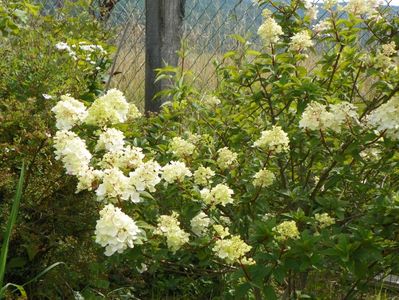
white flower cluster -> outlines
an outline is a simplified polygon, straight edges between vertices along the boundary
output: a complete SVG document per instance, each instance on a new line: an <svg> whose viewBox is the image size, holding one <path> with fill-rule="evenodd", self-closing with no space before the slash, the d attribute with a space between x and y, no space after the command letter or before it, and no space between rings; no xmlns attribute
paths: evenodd
<svg viewBox="0 0 399 300"><path fill-rule="evenodd" d="M56 159L62 161L66 169L66 173L70 175L78 175L85 171L89 169L89 164L92 157L91 153L87 149L85 142L74 133L72 132L63 130L57 132L54 138L54 144Z"/></svg>
<svg viewBox="0 0 399 300"><path fill-rule="evenodd" d="M382 132L386 131L386 136L395 140L399 140L399 96L396 96L373 111L368 117L368 121L371 125L376 127L378 131Z"/></svg>
<svg viewBox="0 0 399 300"><path fill-rule="evenodd" d="M205 233L211 222L210 218L203 212L202 211L192 219L190 223L192 231L198 236L202 236Z"/></svg>
<svg viewBox="0 0 399 300"><path fill-rule="evenodd" d="M366 15L370 17L371 16L377 13L377 9L379 4L377 0L349 0L348 4L344 7L345 11L356 16Z"/></svg>
<svg viewBox="0 0 399 300"><path fill-rule="evenodd" d="M396 46L396 44L393 40L391 43L385 44L381 46L382 50L382 54L389 57L397 53Z"/></svg>
<svg viewBox="0 0 399 300"><path fill-rule="evenodd" d="M58 42L55 46L56 49L60 51L66 51L70 57L71 57L75 60L77 60L77 56L75 51L73 51L69 45L65 42Z"/></svg>
<svg viewBox="0 0 399 300"><path fill-rule="evenodd" d="M381 69L381 74L384 74L392 70L397 71L399 70L398 60L399 59L393 55L397 53L396 46L396 45L394 41L390 42L392 43L382 45L381 48L377 52L374 58L374 63L377 68Z"/></svg>
<svg viewBox="0 0 399 300"><path fill-rule="evenodd" d="M367 148L361 151L359 154L361 158L367 161L375 161L381 158L381 151L379 148L375 147L369 147L371 148Z"/></svg>
<svg viewBox="0 0 399 300"><path fill-rule="evenodd" d="M306 108L299 123L299 127L311 130L324 130L330 129L336 132L340 132L343 125L347 124L351 124L354 122L358 122L358 115L356 111L356 107L352 104L347 102L343 102L335 105L330 105L330 111L328 111L326 106L321 104L317 102L311 102Z"/></svg>
<svg viewBox="0 0 399 300"><path fill-rule="evenodd" d="M315 219L319 224L320 229L328 227L334 224L335 224L335 219L329 216L328 213L321 213L323 214L316 213L315 215Z"/></svg>
<svg viewBox="0 0 399 300"><path fill-rule="evenodd" d="M258 147L276 153L280 153L289 151L289 139L287 133L283 131L281 127L279 126L273 126L271 130L262 131L261 136L254 144L254 147Z"/></svg>
<svg viewBox="0 0 399 300"><path fill-rule="evenodd" d="M180 228L180 223L178 220L179 214L173 211L172 215L161 215L158 219L157 229L153 233L166 237L167 244L169 249L174 253L181 248L184 244L188 243L189 239L189 234Z"/></svg>
<svg viewBox="0 0 399 300"><path fill-rule="evenodd" d="M280 36L284 34L282 30L282 28L274 19L271 15L271 12L268 10L264 10L263 13L264 18L265 18L263 23L261 25L258 30L258 34L263 41L266 46L270 46L270 44L274 44L278 42L280 38Z"/></svg>
<svg viewBox="0 0 399 300"><path fill-rule="evenodd" d="M310 0L304 0L304 4L306 11L306 16L307 16L312 20L313 20L317 19L318 11L316 3L312 3L314 2Z"/></svg>
<svg viewBox="0 0 399 300"><path fill-rule="evenodd" d="M137 191L142 191L147 190L151 192L155 192L155 187L161 180L161 173L162 167L155 161L151 160L142 164L129 174L131 184L133 184Z"/></svg>
<svg viewBox="0 0 399 300"><path fill-rule="evenodd" d="M100 134L97 143L96 147L96 151L104 150L110 152L115 152L123 150L125 141L124 140L125 138L124 133L114 128L108 128Z"/></svg>
<svg viewBox="0 0 399 300"><path fill-rule="evenodd" d="M331 23L329 20L322 20L320 21L312 27L313 31L317 33L318 33L329 30L332 28L332 24Z"/></svg>
<svg viewBox="0 0 399 300"><path fill-rule="evenodd" d="M51 111L55 114L56 118L56 125L57 129L62 130L70 130L74 126L80 124L84 121L87 116L87 112L85 107L83 103L73 98L68 95L63 95L58 103L53 107Z"/></svg>
<svg viewBox="0 0 399 300"><path fill-rule="evenodd" d="M302 30L304 31L299 32L292 36L289 45L290 50L295 51L304 51L313 46L313 41L312 41L308 31L306 30Z"/></svg>
<svg viewBox="0 0 399 300"><path fill-rule="evenodd" d="M275 231L276 236L276 240L280 241L284 241L288 239L295 239L299 237L299 232L295 221L284 221L278 225L273 228L274 233Z"/></svg>
<svg viewBox="0 0 399 300"><path fill-rule="evenodd" d="M193 153L195 149L195 145L185 140L180 137L174 137L170 143L169 146L170 151L175 155L180 158L184 158L188 157L193 154Z"/></svg>
<svg viewBox="0 0 399 300"><path fill-rule="evenodd" d="M113 206L112 204L107 204L100 212L100 218L97 222L95 232L96 242L105 248L105 255L110 256L116 252L121 253L128 248L134 248L134 241L138 239L138 235L140 231L134 220L124 213L118 208Z"/></svg>
<svg viewBox="0 0 399 300"><path fill-rule="evenodd" d="M213 224L213 228L215 232L217 237L220 237L222 239L230 235L229 228L227 227L223 227L223 226L219 224L215 224L214 226Z"/></svg>
<svg viewBox="0 0 399 300"><path fill-rule="evenodd" d="M211 168L207 167L200 166L194 173L194 182L198 185L206 186L207 185L212 182L210 180L215 174L215 173Z"/></svg>
<svg viewBox="0 0 399 300"><path fill-rule="evenodd" d="M219 184L210 190L207 188L205 188L200 191L201 197L205 204L209 205L214 208L216 205L220 205L225 206L230 203L234 202L232 196L235 192L226 185L222 184Z"/></svg>
<svg viewBox="0 0 399 300"><path fill-rule="evenodd" d="M209 108L213 108L221 104L221 100L215 96L211 95L205 95L202 99L201 101L204 106Z"/></svg>
<svg viewBox="0 0 399 300"><path fill-rule="evenodd" d="M105 56L107 53L101 45L97 45L89 44L85 42L80 42L77 44L68 45L68 43L64 42L58 42L55 46L56 49L60 51L66 51L71 58L76 61L79 59L83 60L93 65L96 65L95 56L100 55Z"/></svg>
<svg viewBox="0 0 399 300"><path fill-rule="evenodd" d="M129 104L121 91L114 89L110 89L107 93L94 101L88 110L88 115L86 119L86 124L93 125L102 127L107 125L111 125L124 122L127 120L129 109Z"/></svg>
<svg viewBox="0 0 399 300"><path fill-rule="evenodd" d="M91 167L87 168L89 169L85 169L80 172L77 176L78 182L77 186L76 193L78 193L84 190L92 191L93 189L97 188L105 173L101 170L96 170Z"/></svg>
<svg viewBox="0 0 399 300"><path fill-rule="evenodd" d="M230 150L226 147L222 148L217 151L218 155L217 161L216 162L220 169L224 170L235 164L237 161L237 157L238 155Z"/></svg>
<svg viewBox="0 0 399 300"><path fill-rule="evenodd" d="M253 185L256 187L267 187L273 184L273 183L275 179L275 175L270 171L266 169L263 169L259 171L254 175Z"/></svg>
<svg viewBox="0 0 399 300"><path fill-rule="evenodd" d="M135 169L139 167L143 164L144 155L141 148L128 145L118 150L110 152L106 152L103 156L99 164L103 168L107 169L108 168L116 167L123 170L126 169Z"/></svg>
<svg viewBox="0 0 399 300"><path fill-rule="evenodd" d="M184 162L175 161L171 161L161 169L163 173L162 176L165 181L169 183L172 183L176 181L181 182L184 180L184 177L191 177L192 175L191 171L187 168Z"/></svg>
<svg viewBox="0 0 399 300"><path fill-rule="evenodd" d="M56 159L61 160L68 174L76 176L78 181L76 193L85 190L90 191L94 190L99 201L118 203L122 201L131 201L135 203L141 201L140 193L146 190L154 193L156 185L161 181L161 166L156 162L151 160L146 162L143 161L145 157L141 148L125 145L125 136L122 132L114 128L108 128L107 125L125 121L127 117L129 106L121 92L116 90L110 90L106 95L97 99L87 111L82 103L68 96L61 97L61 101L51 110L56 114L57 127L63 129L57 132L54 138L54 144ZM111 255L116 252L122 252L128 247L133 247L133 243L139 231L135 223L118 208L115 208L112 204L108 204L102 211L100 220L98 220L96 230L96 241L106 248L106 255ZM103 127L99 134L95 148L96 152L104 150L105 154L92 160L92 155L88 150L84 141L73 132L65 129L84 122L93 125Z"/></svg>
<svg viewBox="0 0 399 300"><path fill-rule="evenodd" d="M112 202L115 202L119 200L123 200L125 201L130 200L135 203L140 202L140 196L136 189L134 185L131 184L129 177L125 176L123 172L117 168L114 168L105 170L102 178L102 182L96 191L96 194L99 201L105 200L106 199Z"/></svg>
<svg viewBox="0 0 399 300"><path fill-rule="evenodd" d="M246 258L245 255L253 248L247 244L238 236L235 235L230 238L223 238L216 241L214 246L212 250L214 251L217 256L225 261L230 264L239 263L247 265L254 264L254 260L251 258Z"/></svg>

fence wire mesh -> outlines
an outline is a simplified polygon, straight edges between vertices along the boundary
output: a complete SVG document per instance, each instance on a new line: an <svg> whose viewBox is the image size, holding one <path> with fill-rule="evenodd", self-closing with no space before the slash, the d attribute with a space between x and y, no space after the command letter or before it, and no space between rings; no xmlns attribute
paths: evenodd
<svg viewBox="0 0 399 300"><path fill-rule="evenodd" d="M186 0L183 28L183 38L182 43L186 50L186 55L183 68L191 70L195 77L195 82L203 89L211 89L216 85L214 61L221 60L225 52L237 48L237 42L229 35L236 34L243 36L253 44L255 48L260 47L261 43L257 36L257 30L262 21L261 10L252 0ZM138 104L142 104L144 100L145 74L145 0L119 0L113 9L107 22L116 34L112 42L120 48L115 57L115 74L112 79L111 85L125 92L128 98ZM62 5L62 0L42 0L47 10L53 11ZM386 0L381 2L380 10L385 10L394 6L392 0ZM317 20L313 20L315 24L325 17L328 12L320 10ZM322 5L323 0L313 0L314 5ZM394 13L398 14L398 8Z"/></svg>

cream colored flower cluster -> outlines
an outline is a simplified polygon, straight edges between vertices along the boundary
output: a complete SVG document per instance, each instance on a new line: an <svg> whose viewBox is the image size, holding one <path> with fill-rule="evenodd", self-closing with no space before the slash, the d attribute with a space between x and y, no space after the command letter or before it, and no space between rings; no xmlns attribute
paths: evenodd
<svg viewBox="0 0 399 300"><path fill-rule="evenodd" d="M221 104L221 100L217 97L213 95L205 95L201 100L202 103L205 107L210 108L214 108L219 105Z"/></svg>
<svg viewBox="0 0 399 300"><path fill-rule="evenodd" d="M192 231L198 236L202 236L206 231L211 223L211 221L209 217L202 211L192 219L190 223Z"/></svg>
<svg viewBox="0 0 399 300"><path fill-rule="evenodd" d="M82 41L78 43L69 44L65 42L59 42L54 46L58 51L67 52L72 59L76 61L78 60L83 61L91 65L97 65L96 59L97 60L99 56L103 56L107 55L107 51L105 51L101 45L96 45L87 43L87 42ZM98 69L100 67L95 67Z"/></svg>
<svg viewBox="0 0 399 300"><path fill-rule="evenodd" d="M97 222L95 232L96 238L96 242L105 248L105 255L110 256L116 252L121 253L128 248L134 248L134 243L138 238L140 231L134 220L122 212L119 208L115 207L111 204L107 204L100 212L100 218Z"/></svg>
<svg viewBox="0 0 399 300"><path fill-rule="evenodd" d="M352 103L344 102L330 106L328 111L326 106L321 104L317 102L311 102L306 108L299 123L299 127L306 129L313 130L322 130L324 131L328 129L332 130L336 132L340 132L343 125L347 124L358 123L358 116L356 108Z"/></svg>
<svg viewBox="0 0 399 300"><path fill-rule="evenodd" d="M382 132L386 130L387 137L391 138L395 140L399 140L399 96L396 96L373 111L368 117L368 121L371 125L376 127L378 131Z"/></svg>
<svg viewBox="0 0 399 300"><path fill-rule="evenodd" d="M207 167L205 167L201 165L194 173L194 181L197 185L206 186L211 183L211 179L215 174L215 173L211 168Z"/></svg>
<svg viewBox="0 0 399 300"><path fill-rule="evenodd" d="M374 62L376 67L381 69L381 73L384 74L391 71L395 71L398 72L399 68L398 57L394 54L397 54L396 45L397 44L393 41L390 43L381 45L381 49L378 50L375 57L374 58Z"/></svg>
<svg viewBox="0 0 399 300"><path fill-rule="evenodd" d="M217 237L220 237L222 239L230 235L229 228L227 227L223 227L223 226L219 224L215 224L214 226L213 224L213 228L215 232Z"/></svg>
<svg viewBox="0 0 399 300"><path fill-rule="evenodd" d="M273 184L273 183L275 179L275 175L270 171L264 168L256 173L254 176L253 185L256 187L267 187Z"/></svg>
<svg viewBox="0 0 399 300"><path fill-rule="evenodd" d="M344 7L344 11L357 16L365 15L370 17L371 16L377 13L377 9L379 4L377 0L349 0L348 4Z"/></svg>
<svg viewBox="0 0 399 300"><path fill-rule="evenodd" d="M110 152L106 152L103 156L99 164L99 166L105 169L114 167L118 168L122 170L126 170L135 169L139 167L143 164L143 160L145 156L142 152L142 149L138 147L133 147L129 145L123 147L119 150L114 151Z"/></svg>
<svg viewBox="0 0 399 300"><path fill-rule="evenodd" d="M263 13L264 19L265 17L264 21L261 25L258 30L258 34L266 46L269 46L278 42L280 38L280 36L284 34L282 28L274 19L271 15L271 12L268 10L264 10Z"/></svg>
<svg viewBox="0 0 399 300"><path fill-rule="evenodd" d="M128 118L128 114L131 109L130 106L134 104L129 104L121 91L114 89L110 89L107 93L94 101L88 110L88 115L85 121L87 124L102 127L109 125L112 125L125 122Z"/></svg>
<svg viewBox="0 0 399 300"><path fill-rule="evenodd" d="M320 229L328 227L334 224L335 224L335 219L329 216L328 213L321 213L323 214L316 213L315 216L315 220L318 222Z"/></svg>
<svg viewBox="0 0 399 300"><path fill-rule="evenodd" d="M295 221L283 221L283 222L273 228L273 230L276 234L275 239L279 241L284 241L290 239L295 239L299 237L299 232Z"/></svg>
<svg viewBox="0 0 399 300"><path fill-rule="evenodd" d="M125 137L123 133L123 132L114 128L108 128L99 135L99 136L95 150L98 151L103 150L111 152L115 152L123 150L125 141L124 142Z"/></svg>
<svg viewBox="0 0 399 300"><path fill-rule="evenodd" d="M212 250L213 250L218 257L224 260L229 264L239 263L247 265L254 264L254 260L251 258L248 259L245 255L253 248L244 242L239 236L234 235L229 238L224 237L216 241L214 246Z"/></svg>
<svg viewBox="0 0 399 300"><path fill-rule="evenodd" d="M174 137L170 143L169 146L170 151L175 155L180 158L186 158L190 156L194 153L195 147L195 145L187 141L180 137Z"/></svg>
<svg viewBox="0 0 399 300"><path fill-rule="evenodd" d="M391 56L397 53L396 46L396 44L393 40L391 43L385 44L381 46L382 50L382 53L387 56Z"/></svg>
<svg viewBox="0 0 399 300"><path fill-rule="evenodd" d="M85 107L83 103L73 98L68 95L63 95L58 103L53 107L51 111L55 114L56 118L56 125L57 129L62 130L69 130L73 127L82 123L86 118L88 114Z"/></svg>
<svg viewBox="0 0 399 300"><path fill-rule="evenodd" d="M138 166L133 172L129 173L130 182L135 187L137 191L142 191L147 190L151 192L155 192L155 187L161 180L162 169L160 165L156 161L150 160Z"/></svg>
<svg viewBox="0 0 399 300"><path fill-rule="evenodd" d="M179 214L173 211L172 215L161 215L158 220L157 228L153 233L166 237L167 244L169 249L174 253L181 248L184 244L188 243L189 239L189 234L180 228L180 223L178 220Z"/></svg>
<svg viewBox="0 0 399 300"><path fill-rule="evenodd" d="M309 33L306 29L302 31L297 33L291 37L291 40L289 44L289 49L292 51L304 51L313 46L313 42Z"/></svg>
<svg viewBox="0 0 399 300"><path fill-rule="evenodd" d="M62 130L57 132L54 138L54 145L56 157L57 160L61 160L66 170L66 173L70 175L79 175L80 173L89 169L89 164L92 157L91 153L88 151L84 140L83 140L74 133L69 131Z"/></svg>
<svg viewBox="0 0 399 300"><path fill-rule="evenodd" d="M217 151L218 156L216 161L219 168L223 170L227 169L237 163L237 153L235 153L230 150L226 147L222 148Z"/></svg>
<svg viewBox="0 0 399 300"><path fill-rule="evenodd" d="M172 161L165 165L162 169L162 177L166 182L171 183L178 181L176 182L181 182L183 181L185 177L191 177L192 175L191 171L187 168L184 162L176 161Z"/></svg>
<svg viewBox="0 0 399 300"><path fill-rule="evenodd" d="M129 177L125 176L121 170L117 168L113 168L111 169L107 169L105 170L102 178L102 182L96 190L96 194L99 201L107 200L115 203L119 200L123 200L126 201L130 200L135 203L140 202L140 196L135 187L130 181Z"/></svg>
<svg viewBox="0 0 399 300"><path fill-rule="evenodd" d="M260 138L254 143L254 147L258 147L275 153L280 153L289 151L289 139L287 133L283 131L281 127L279 126L273 126L271 130L267 130L262 132Z"/></svg>
<svg viewBox="0 0 399 300"><path fill-rule="evenodd" d="M212 207L214 209L216 205L220 205L225 206L230 203L234 202L232 196L235 192L226 185L222 184L218 184L213 188L209 189L205 188L200 191L201 197L204 203Z"/></svg>
<svg viewBox="0 0 399 300"><path fill-rule="evenodd" d="M315 3L311 0L304 0L304 4L306 11L305 10L306 16L307 16L312 20L318 19L317 18L318 12L317 3Z"/></svg>

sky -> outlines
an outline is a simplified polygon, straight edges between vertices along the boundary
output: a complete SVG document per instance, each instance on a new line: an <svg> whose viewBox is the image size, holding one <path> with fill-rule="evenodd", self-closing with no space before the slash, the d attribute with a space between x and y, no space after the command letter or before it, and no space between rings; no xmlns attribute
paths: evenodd
<svg viewBox="0 0 399 300"><path fill-rule="evenodd" d="M399 0L393 0L391 1L387 0L383 0L384 3L389 3L391 5L399 6ZM347 2L347 0L345 1L339 1L342 2Z"/></svg>

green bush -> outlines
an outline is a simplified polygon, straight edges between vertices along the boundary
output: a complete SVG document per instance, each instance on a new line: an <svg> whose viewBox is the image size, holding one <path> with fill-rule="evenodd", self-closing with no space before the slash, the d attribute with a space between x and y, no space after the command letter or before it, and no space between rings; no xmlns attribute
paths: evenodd
<svg viewBox="0 0 399 300"><path fill-rule="evenodd" d="M75 181L71 178L66 178L59 163L52 158L51 136L54 132L54 122L51 115L51 107L55 104L57 96L67 92L77 96L89 99L99 93L99 88L103 86L104 76L110 65L109 55L98 55L94 53L90 58L95 60L95 66L82 58L82 51L77 53L79 59L75 60L69 56L67 51L57 50L56 45L61 42L66 42L70 45L82 43L100 45L110 54L114 50L104 42L113 34L88 13L89 2L81 1L71 3L51 16L37 13L41 8L26 2L6 2L1 3L0 20L13 20L17 25L9 25L10 21L3 23L9 27L0 38L0 151L0 233L5 230L22 161L26 161L27 167L25 187L19 215L18 225L13 231L4 283L23 284L33 278L47 267L56 262L66 262L48 273L45 278L31 283L25 287L30 298L49 299L72 297L73 290L81 290L87 287L96 287L104 285L105 264L101 261L97 262L98 251L92 247L91 237L92 229L85 222L95 224L96 203L84 200L89 196L74 194ZM19 16L24 16L22 21L14 17L17 7ZM76 209L82 211L78 215Z"/></svg>
<svg viewBox="0 0 399 300"><path fill-rule="evenodd" d="M170 80L174 83L158 96L168 98L160 114L141 119L119 91L111 90L91 103L63 97L53 109L59 130L53 139L57 158L63 162L67 173L78 179L78 190L94 191L102 206L95 230L96 242L104 247L110 265L123 265L117 277L108 276L112 286L132 286L134 296L145 298L212 299L360 299L374 289L375 277L398 272L398 183L399 95L397 39L399 20L383 8L374 8L371 1L351 1L342 9L326 0L326 20L309 30L314 7L302 2L259 1L260 5L271 3L275 9L263 11L264 21L258 32L265 45L261 51L254 50L241 36L233 36L241 46L237 50L228 52L217 70L219 86L211 95L198 90L190 80L190 73L170 66L160 71L159 80ZM343 9L349 16L341 15Z"/></svg>

